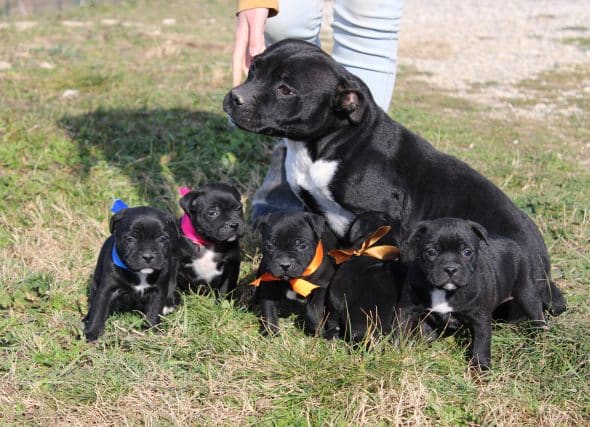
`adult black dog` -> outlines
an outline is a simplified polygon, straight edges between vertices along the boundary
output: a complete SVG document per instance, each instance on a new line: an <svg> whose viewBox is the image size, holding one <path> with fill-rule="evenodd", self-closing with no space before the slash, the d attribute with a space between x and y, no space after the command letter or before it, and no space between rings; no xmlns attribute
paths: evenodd
<svg viewBox="0 0 590 427"><path fill-rule="evenodd" d="M258 287L258 298L261 309L261 333L274 335L279 331L278 311L279 303L287 298L306 304L304 319L304 331L309 334L321 333L325 304L325 293L335 271L335 262L327 253L336 247L336 238L325 224L325 220L322 216L311 213L295 212L297 213L274 213L261 218L258 225L262 235L262 259L259 269L259 276L252 284Z"/></svg>
<svg viewBox="0 0 590 427"><path fill-rule="evenodd" d="M195 285L206 283L215 293L218 298L223 298L234 290L237 283L241 261L239 239L244 234L244 225L243 210L239 193L235 187L229 184L221 183L210 183L193 190L186 188L180 190L183 195L179 203L186 214L180 219L180 227L184 237L185 249L179 263L178 288L184 290Z"/></svg>
<svg viewBox="0 0 590 427"><path fill-rule="evenodd" d="M347 233L346 240L352 242L351 249L331 251L339 266L330 284L326 301L326 310L328 314L325 329L326 338L344 338L357 342L363 341L369 331L372 339L391 331L395 320L397 303L403 280L405 269L401 263L396 261L399 255L399 246L404 232L400 224L384 213L368 212L360 215L355 219Z"/></svg>
<svg viewBox="0 0 590 427"><path fill-rule="evenodd" d="M399 319L407 330L417 326L419 317L433 313L451 314L469 327L471 335L470 356L472 365L485 369L490 368L492 324L493 312L504 302L513 298L530 320L541 326L545 325L542 302L528 271L528 260L524 255L520 246L510 239L491 235L479 223L455 218L442 218L431 221L422 221L416 224L402 246L402 255L408 270L399 305L400 314Z"/></svg>
<svg viewBox="0 0 590 427"><path fill-rule="evenodd" d="M179 233L172 216L156 208L142 206L130 208L123 207L114 214L110 222L111 235L105 241L100 251L89 294L89 312L83 320L85 324L84 333L88 341L95 341L103 332L105 323L114 303L123 298L127 299L131 307L139 309L143 312L151 328L160 322L160 316L173 310L176 279L174 272L175 261L172 252L172 246L178 245Z"/></svg>
<svg viewBox="0 0 590 427"><path fill-rule="evenodd" d="M341 238L357 214L368 211L382 211L401 221L407 229L420 220L449 216L474 220L485 226L489 232L509 237L518 243L529 258L531 276L545 307L556 315L565 310L565 302L561 293L551 280L549 256L540 232L528 216L516 207L508 197L490 181L461 161L437 150L427 141L389 118L375 103L366 85L314 45L299 41L287 40L273 45L254 59L246 82L230 91L224 99L224 109L239 128L252 132L287 138L286 177L293 190L311 211L324 215L333 231Z"/></svg>

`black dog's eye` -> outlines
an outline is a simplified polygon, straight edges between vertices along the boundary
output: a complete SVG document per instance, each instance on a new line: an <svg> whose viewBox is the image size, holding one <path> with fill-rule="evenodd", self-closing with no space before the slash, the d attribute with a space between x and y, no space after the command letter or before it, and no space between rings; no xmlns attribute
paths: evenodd
<svg viewBox="0 0 590 427"><path fill-rule="evenodd" d="M435 259L438 254L437 250L433 248L430 248L425 251L426 258L427 257L430 259Z"/></svg>
<svg viewBox="0 0 590 427"><path fill-rule="evenodd" d="M243 208L244 207L240 204L234 209L237 211L241 211Z"/></svg>
<svg viewBox="0 0 590 427"><path fill-rule="evenodd" d="M287 86L283 84L284 85L280 85L277 90L283 95L286 96L294 95L294 92Z"/></svg>
<svg viewBox="0 0 590 427"><path fill-rule="evenodd" d="M215 209L211 209L207 211L207 216L211 217L209 218L214 218L218 216L219 214L219 212Z"/></svg>
<svg viewBox="0 0 590 427"><path fill-rule="evenodd" d="M472 256L473 252L471 249L467 248L463 250L462 253L465 257L469 257Z"/></svg>
<svg viewBox="0 0 590 427"><path fill-rule="evenodd" d="M164 245L168 243L169 239L169 237L164 235L159 237L158 237L157 241L160 245Z"/></svg>
<svg viewBox="0 0 590 427"><path fill-rule="evenodd" d="M297 250L302 252L306 250L307 250L308 246L309 245L305 242L301 241L296 241L295 244Z"/></svg>
<svg viewBox="0 0 590 427"><path fill-rule="evenodd" d="M275 245L271 242L266 242L265 245L264 244L266 250L270 252L274 250L275 249Z"/></svg>
<svg viewBox="0 0 590 427"><path fill-rule="evenodd" d="M129 235L124 238L124 242L128 244L130 244L134 243L136 239L133 236Z"/></svg>

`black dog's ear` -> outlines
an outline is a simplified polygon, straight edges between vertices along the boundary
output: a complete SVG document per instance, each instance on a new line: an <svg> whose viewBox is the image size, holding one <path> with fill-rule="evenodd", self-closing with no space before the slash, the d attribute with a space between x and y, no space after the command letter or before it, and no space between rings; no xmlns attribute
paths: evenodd
<svg viewBox="0 0 590 427"><path fill-rule="evenodd" d="M122 219L127 209L122 209L113 215L110 220L109 227L111 235L114 231L115 231L117 223Z"/></svg>
<svg viewBox="0 0 590 427"><path fill-rule="evenodd" d="M267 227L271 216L271 213L267 213L259 216L254 220L253 225L253 232L256 233L262 234L263 230Z"/></svg>
<svg viewBox="0 0 590 427"><path fill-rule="evenodd" d="M468 221L469 224L473 232L482 240L487 244L489 245L487 238L488 236L487 230L480 224L476 222L472 221Z"/></svg>
<svg viewBox="0 0 590 427"><path fill-rule="evenodd" d="M237 200L241 202L241 195L237 189L234 185L228 184L229 187L232 194L236 199Z"/></svg>
<svg viewBox="0 0 590 427"><path fill-rule="evenodd" d="M324 232L326 228L326 222L324 217L320 215L308 212L304 213L305 218L312 228L319 241L321 239Z"/></svg>
<svg viewBox="0 0 590 427"><path fill-rule="evenodd" d="M182 209L187 213L189 213L189 212L194 205L196 200L196 199L203 193L197 190L192 190L194 191L191 191L185 195L180 199L179 203Z"/></svg>
<svg viewBox="0 0 590 427"><path fill-rule="evenodd" d="M334 111L343 112L347 114L349 121L353 124L358 124L361 120L364 114L365 106L365 100L362 91L353 84L347 81L343 81L337 87L334 99Z"/></svg>
<svg viewBox="0 0 590 427"><path fill-rule="evenodd" d="M429 227L430 221L420 221L413 226L410 230L408 236L404 240L401 246L400 251L401 258L403 263L409 263L413 262L420 253L420 249L419 245L421 241L423 235Z"/></svg>

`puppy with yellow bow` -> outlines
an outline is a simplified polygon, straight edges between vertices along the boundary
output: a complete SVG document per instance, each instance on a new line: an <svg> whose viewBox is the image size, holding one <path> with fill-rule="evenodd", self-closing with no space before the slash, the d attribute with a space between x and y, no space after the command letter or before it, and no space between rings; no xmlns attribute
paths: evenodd
<svg viewBox="0 0 590 427"><path fill-rule="evenodd" d="M403 267L397 260L399 256L399 243L404 234L400 223L383 212L367 212L358 216L348 230L347 239L351 244L351 249L330 251L339 266L330 284L326 300L327 317L324 334L325 338L345 338L354 342L360 342L366 337L374 338L392 331L400 289L403 282Z"/></svg>

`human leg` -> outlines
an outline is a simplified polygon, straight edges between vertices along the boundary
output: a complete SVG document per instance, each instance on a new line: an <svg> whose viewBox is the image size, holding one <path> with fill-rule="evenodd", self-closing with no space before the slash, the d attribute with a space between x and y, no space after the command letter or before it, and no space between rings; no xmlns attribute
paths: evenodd
<svg viewBox="0 0 590 427"><path fill-rule="evenodd" d="M284 39L291 38L302 40L319 45L319 34L321 25L323 0L279 0L279 9L280 11L278 15L267 20L265 30L265 40L267 46Z"/></svg>
<svg viewBox="0 0 590 427"><path fill-rule="evenodd" d="M403 7L404 0L334 0L334 43L333 56L336 61L343 65L351 72L359 77L368 85L377 104L387 111L392 97L396 74L398 34Z"/></svg>

